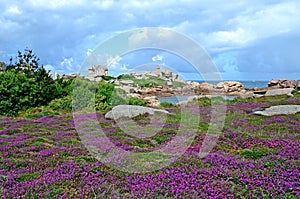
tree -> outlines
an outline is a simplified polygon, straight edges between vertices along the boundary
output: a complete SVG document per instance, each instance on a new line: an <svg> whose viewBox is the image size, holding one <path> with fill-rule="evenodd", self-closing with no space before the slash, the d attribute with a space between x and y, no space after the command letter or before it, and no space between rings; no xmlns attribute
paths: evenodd
<svg viewBox="0 0 300 199"><path fill-rule="evenodd" d="M19 51L18 50L18 54L16 58L15 64L12 64L13 60L12 56L10 59L10 63L6 70L9 70L14 69L18 71L21 71L28 74L31 73L36 72L39 68L39 61L40 59L35 55L31 49L26 48L24 51L25 52Z"/></svg>
<svg viewBox="0 0 300 199"><path fill-rule="evenodd" d="M11 71L6 71L0 74L0 115L16 115L19 111L28 109L28 108L36 106L38 102L36 95L38 91L35 79L29 78L23 73L17 73L13 70L9 70Z"/></svg>
<svg viewBox="0 0 300 199"><path fill-rule="evenodd" d="M42 106L47 105L54 99L62 98L70 94L70 91L73 83L68 81L64 81L60 78L55 80L51 78L50 72L45 70L44 66L39 66L39 58L34 54L32 50L25 49L24 53L18 50L18 55L16 58L15 64L12 64L13 58L10 59L10 65L6 68L4 72L0 73L0 114L9 115L16 115L18 112L23 111L29 108Z"/></svg>

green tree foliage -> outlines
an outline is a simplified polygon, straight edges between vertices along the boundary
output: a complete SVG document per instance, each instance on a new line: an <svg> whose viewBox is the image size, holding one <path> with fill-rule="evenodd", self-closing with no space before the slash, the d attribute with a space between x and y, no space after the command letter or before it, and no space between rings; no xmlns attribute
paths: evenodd
<svg viewBox="0 0 300 199"><path fill-rule="evenodd" d="M125 90L119 88L115 88L111 99L112 101L112 106L115 106L124 104L128 104L127 95L126 91L123 91Z"/></svg>
<svg viewBox="0 0 300 199"><path fill-rule="evenodd" d="M71 111L72 109L72 97L73 96L70 95L66 96L62 98L55 99L50 102L48 106L49 108L55 111Z"/></svg>
<svg viewBox="0 0 300 199"><path fill-rule="evenodd" d="M0 73L0 115L14 115L21 110L25 110L38 104L37 91L38 93L38 87L34 79L28 77L22 73L18 73L12 70L6 72Z"/></svg>
<svg viewBox="0 0 300 199"><path fill-rule="evenodd" d="M113 106L121 104L142 105L142 106L146 105L146 102L138 98L128 98L126 92L105 81L97 82L93 82L85 79L79 78L75 80L65 80L61 78L53 79L50 74L43 66L39 66L39 58L29 49L25 49L24 52L19 51L14 64L12 57L10 60L10 64L6 67L1 67L5 69L0 74L0 115L5 115L14 116L21 112L44 106L54 111L69 111L73 108L79 110L87 110L103 112L107 112ZM107 80L113 79L111 77L107 76ZM123 78L129 78L126 74Z"/></svg>
<svg viewBox="0 0 300 199"><path fill-rule="evenodd" d="M77 78L74 84L74 89L72 93L73 101L73 106L75 111L78 111L83 110L90 106L90 105L95 103L95 101L93 101L95 94L97 86L97 84L88 80L80 78Z"/></svg>
<svg viewBox="0 0 300 199"><path fill-rule="evenodd" d="M144 100L140 98L134 97L130 97L128 100L128 104L131 105L146 106L147 102Z"/></svg>
<svg viewBox="0 0 300 199"><path fill-rule="evenodd" d="M110 84L105 82L106 81L100 81L96 90L95 99L95 107L96 111L105 112L107 112L112 106L112 98L114 90L114 84Z"/></svg>
<svg viewBox="0 0 300 199"><path fill-rule="evenodd" d="M16 115L18 112L23 111L29 108L43 106L48 104L52 100L57 98L61 98L68 95L71 89L72 81L65 81L65 82L61 79L54 80L46 70L43 66L39 67L39 59L30 49L25 49L24 53L20 51L18 53L15 64L12 64L12 58L10 65L6 67L5 71L0 74L0 115Z"/></svg>
<svg viewBox="0 0 300 199"><path fill-rule="evenodd" d="M24 51L25 52L19 51L18 50L18 54L16 58L15 57L15 62L13 65L13 58L10 58L10 62L9 66L7 66L6 70L10 70L13 69L19 72L20 70L28 75L32 75L40 68L39 65L39 61L40 59L35 55L31 49L26 48ZM43 69L43 66L42 67Z"/></svg>
<svg viewBox="0 0 300 199"><path fill-rule="evenodd" d="M97 83L84 79L77 79L74 86L73 97L73 106L74 110L79 111L83 110L88 111L95 111L104 113L110 110L114 106L122 104L138 105L145 106L147 102L139 98L127 97L127 93L123 90L119 88L115 88L115 85L102 81ZM56 99L54 103L57 103Z"/></svg>

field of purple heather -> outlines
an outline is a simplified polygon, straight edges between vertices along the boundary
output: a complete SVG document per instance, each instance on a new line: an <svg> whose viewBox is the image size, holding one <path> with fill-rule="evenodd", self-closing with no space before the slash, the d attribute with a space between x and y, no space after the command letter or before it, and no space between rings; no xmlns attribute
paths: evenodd
<svg viewBox="0 0 300 199"><path fill-rule="evenodd" d="M0 118L0 198L162 198L295 198L300 198L300 114L265 117L251 114L253 109L279 104L299 104L300 100L296 98L291 98L277 101L253 102L239 102L228 105L225 111L227 115L224 127L213 150L206 156L201 158L197 155L210 121L210 106L203 106L199 107L200 121L196 136L191 145L182 156L167 167L147 173L129 173L107 166L92 156L83 144L75 128L73 117L71 114L15 119L4 117ZM135 139L120 130L114 121L106 120L102 115L98 115L99 124L110 141L123 150L147 153L170 141L178 129L178 109L171 108L167 109L175 114L162 124L156 121L162 128L161 132L151 137L142 139ZM137 118L137 122L147 122L147 118Z"/></svg>

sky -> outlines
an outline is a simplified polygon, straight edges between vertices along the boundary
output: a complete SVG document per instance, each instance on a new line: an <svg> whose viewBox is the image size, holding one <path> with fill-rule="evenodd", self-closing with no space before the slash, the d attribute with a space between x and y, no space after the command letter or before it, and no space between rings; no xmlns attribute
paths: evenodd
<svg viewBox="0 0 300 199"><path fill-rule="evenodd" d="M203 71L196 70L192 59L201 56L196 54L198 51L191 47L192 43L186 43L185 49L176 54L172 48L176 48L177 39L167 34L171 31L181 39L188 38L202 48L201 54L207 54L223 80L265 80L282 78L287 79L300 79L300 0L263 0L246 0L234 1L212 0L173 0L164 1L160 0L144 1L131 0L125 1L100 0L96 1L80 0L0 0L0 60L9 63L9 58L17 55L18 50L29 48L40 58L40 64L53 72L66 74L80 72L85 64L93 57L97 57L100 49L110 51L104 46L105 42L114 46L114 53L108 52L106 58L112 60L108 66L110 75L116 75L149 65L163 65L169 67L186 79L200 80L205 75ZM125 40L129 43L130 37L117 37L133 30L149 27L166 30L162 37L170 42L161 49L159 44L154 48L140 49L126 48L130 51L120 51ZM159 34L152 36L150 31L145 36L140 34L140 40L133 40L142 42L150 38L155 39Z"/></svg>

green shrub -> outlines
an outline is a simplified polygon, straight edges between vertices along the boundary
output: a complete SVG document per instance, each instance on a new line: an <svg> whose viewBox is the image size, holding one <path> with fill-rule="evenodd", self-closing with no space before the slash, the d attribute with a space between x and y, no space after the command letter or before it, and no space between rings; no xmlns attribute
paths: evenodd
<svg viewBox="0 0 300 199"><path fill-rule="evenodd" d="M112 93L113 95L114 89L114 84L106 83L105 81L101 81L101 83L100 81L97 87L96 92L98 95L105 96L105 97L102 102L106 102L106 103L111 105Z"/></svg>
<svg viewBox="0 0 300 199"><path fill-rule="evenodd" d="M300 92L296 89L295 88L292 92L293 95L298 94Z"/></svg>
<svg viewBox="0 0 300 199"><path fill-rule="evenodd" d="M73 108L75 111L79 111L87 109L91 104L95 104L95 100L94 102L95 97L95 93L97 88L97 84L96 82L92 82L86 79L85 79L80 78L76 79L74 83L74 87L72 95L73 100L72 102Z"/></svg>
<svg viewBox="0 0 300 199"><path fill-rule="evenodd" d="M39 107L35 108L30 108L24 111L22 111L18 113L18 117L35 118L43 117L44 116L54 115L58 115L60 114L56 111L53 111L53 110L47 107Z"/></svg>
<svg viewBox="0 0 300 199"><path fill-rule="evenodd" d="M25 74L21 73L17 73L16 71L12 70L11 71L7 71L0 73L0 115L16 115L19 111L23 111L29 108L34 107L40 104L39 101L39 95L38 86L36 82L33 78L28 78Z"/></svg>
<svg viewBox="0 0 300 199"><path fill-rule="evenodd" d="M258 159L264 156L268 153L268 150L264 149L265 150L260 150L252 149L254 150L248 149L244 149L240 151L239 154L248 158L257 159Z"/></svg>
<svg viewBox="0 0 300 199"><path fill-rule="evenodd" d="M112 106L114 106L128 104L128 99L127 101L126 97L123 97L119 95L114 95L112 98Z"/></svg>
<svg viewBox="0 0 300 199"><path fill-rule="evenodd" d="M164 108L170 108L175 107L177 106L169 102L162 102L161 101L160 106Z"/></svg>
<svg viewBox="0 0 300 199"><path fill-rule="evenodd" d="M199 107L200 106L210 106L211 104L211 99L207 97L203 97L205 98L199 98L197 99Z"/></svg>
<svg viewBox="0 0 300 199"><path fill-rule="evenodd" d="M129 74L123 74L117 77L118 80L131 80L135 83L134 84L139 86L140 87L145 88L157 86L165 86L167 85L167 81L157 77L149 76L149 78L147 79L137 79L131 75Z"/></svg>
<svg viewBox="0 0 300 199"><path fill-rule="evenodd" d="M144 100L140 98L134 97L130 97L128 100L128 104L131 105L146 106L147 104L148 103Z"/></svg>
<svg viewBox="0 0 300 199"><path fill-rule="evenodd" d="M95 100L94 107L96 111L103 112L108 112L111 108L111 103L112 102L108 101L108 97L100 94L101 93L96 93L95 96Z"/></svg>
<svg viewBox="0 0 300 199"><path fill-rule="evenodd" d="M49 104L48 107L54 110L58 110L71 111L72 109L72 97L73 96L70 95L66 96L62 98L52 100Z"/></svg>
<svg viewBox="0 0 300 199"><path fill-rule="evenodd" d="M127 92L120 88L115 88L111 99L112 101L112 106L115 106L124 104L128 104L127 93Z"/></svg>
<svg viewBox="0 0 300 199"><path fill-rule="evenodd" d="M107 81L117 79L115 77L109 76L102 76L102 79Z"/></svg>
<svg viewBox="0 0 300 199"><path fill-rule="evenodd" d="M10 65L6 67L4 71L0 73L0 115L16 116L18 113L34 107L39 107L48 105L48 103L57 98L61 98L70 94L70 88L72 85L72 81L64 81L60 78L54 81L48 71L47 72L43 66L40 67L38 63L39 59L30 49L25 49L24 53L20 51L18 53L15 64L12 64L12 58L9 60L11 61Z"/></svg>

